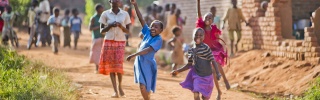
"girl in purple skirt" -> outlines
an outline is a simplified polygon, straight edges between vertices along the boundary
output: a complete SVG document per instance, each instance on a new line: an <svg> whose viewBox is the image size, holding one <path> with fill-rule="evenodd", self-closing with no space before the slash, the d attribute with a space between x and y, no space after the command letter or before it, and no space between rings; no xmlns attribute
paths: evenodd
<svg viewBox="0 0 320 100"><path fill-rule="evenodd" d="M188 64L181 68L177 70L175 70L170 74L175 75L179 73L187 70L190 69L190 70L185 80L185 81L179 84L184 88L191 90L194 94L194 99L196 100L200 100L200 94L202 94L202 99L205 100L209 100L211 96L213 88L213 83L214 81L216 88L217 86L218 93L217 100L220 100L221 92L218 82L216 78L216 74L213 72L216 72L214 68L212 68L211 64L215 66L217 66L217 64L211 51L209 46L204 43L203 43L205 32L202 28L196 28L193 35L194 41L194 47L190 48L188 52Z"/></svg>

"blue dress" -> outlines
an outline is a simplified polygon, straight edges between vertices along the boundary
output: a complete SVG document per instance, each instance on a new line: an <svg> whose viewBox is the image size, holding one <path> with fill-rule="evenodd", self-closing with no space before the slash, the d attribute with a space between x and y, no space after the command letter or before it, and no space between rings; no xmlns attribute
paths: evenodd
<svg viewBox="0 0 320 100"><path fill-rule="evenodd" d="M153 48L153 51L149 52L148 54L137 56L135 61L134 64L134 73L135 83L145 84L144 85L149 93L151 89L154 93L155 91L157 74L157 66L156 62L155 57L154 58L156 52L161 49L162 44L162 40L160 35L158 35L153 37L152 38L150 29L147 25L147 24L143 26L142 33L144 36L140 46L139 51L141 51L146 48L151 47Z"/></svg>

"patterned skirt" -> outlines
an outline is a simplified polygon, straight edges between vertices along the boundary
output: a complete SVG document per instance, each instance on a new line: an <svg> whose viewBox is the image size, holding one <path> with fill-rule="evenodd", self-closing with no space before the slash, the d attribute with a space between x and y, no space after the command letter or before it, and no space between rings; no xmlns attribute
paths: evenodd
<svg viewBox="0 0 320 100"><path fill-rule="evenodd" d="M109 75L111 73L118 73L123 74L123 65L125 50L125 45L126 47L125 41L118 41L108 40L104 40L104 42L101 51L99 67L99 72L100 74Z"/></svg>

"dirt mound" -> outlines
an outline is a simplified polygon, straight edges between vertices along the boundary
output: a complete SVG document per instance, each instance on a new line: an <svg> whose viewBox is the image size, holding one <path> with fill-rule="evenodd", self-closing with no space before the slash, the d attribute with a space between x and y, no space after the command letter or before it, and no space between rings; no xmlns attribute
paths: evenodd
<svg viewBox="0 0 320 100"><path fill-rule="evenodd" d="M230 64L232 66L224 68L226 72L226 75L233 86L240 89L240 90L245 91L257 93L269 96L278 95L284 96L289 95L301 95L308 87L310 82L315 78L319 76L320 70L320 65L315 65L309 62L305 61L300 61L292 60L284 58L269 56L265 56L267 51L257 50L252 50L254 51L245 52L236 57L232 58Z"/></svg>

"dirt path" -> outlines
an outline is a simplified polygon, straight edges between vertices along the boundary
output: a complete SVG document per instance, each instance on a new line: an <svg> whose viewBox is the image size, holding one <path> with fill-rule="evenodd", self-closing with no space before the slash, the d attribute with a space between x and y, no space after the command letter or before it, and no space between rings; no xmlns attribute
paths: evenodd
<svg viewBox="0 0 320 100"><path fill-rule="evenodd" d="M68 77L75 83L81 85L80 92L81 95L80 100L114 100L110 96L113 92L112 85L109 76L105 76L98 74L94 74L94 65L88 63L89 61L89 50L91 43L91 36L89 31L85 30L83 35L80 36L80 40L78 50L75 50L67 48L59 48L59 54L55 55L51 52L51 48L47 47L41 48L34 48L34 47L30 50L26 50L26 44L28 37L27 33L20 32L19 35L21 38L21 46L18 50L19 53L25 55L29 58L42 61L46 64L53 67L60 69L65 72ZM173 78L169 76L169 72L162 70L158 70L158 76L156 93L153 93L151 96L152 100L193 100L193 93L188 90L182 88L179 84L185 77L186 72L181 74L181 77L177 78ZM123 85L127 98L122 98L119 100L142 100L139 90L138 85L134 83L133 72L133 64L130 62L126 62L124 65L124 69L125 73L123 81ZM232 90L228 91L225 90L224 86L220 86L223 90L222 100L254 100L258 99L247 94ZM213 100L216 96L216 89L214 89L214 93L211 95ZM140 41L131 41L135 44Z"/></svg>

